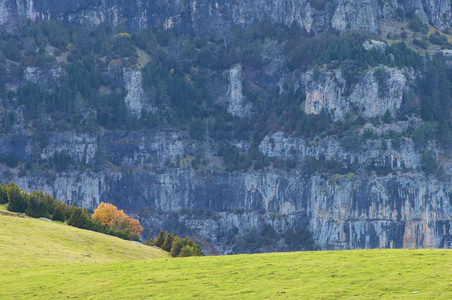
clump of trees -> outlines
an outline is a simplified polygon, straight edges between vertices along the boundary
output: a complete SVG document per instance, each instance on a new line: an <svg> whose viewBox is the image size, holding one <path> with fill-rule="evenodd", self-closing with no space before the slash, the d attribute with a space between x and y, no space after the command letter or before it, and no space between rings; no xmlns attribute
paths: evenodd
<svg viewBox="0 0 452 300"><path fill-rule="evenodd" d="M85 209L61 203L52 196L41 191L34 191L30 194L17 186L14 182L11 182L5 186L0 183L0 204L8 204L6 209L13 212L24 213L31 217L37 218L41 217L50 218L55 221L67 222L68 225L115 236L125 239L138 240L143 228L140 224L139 220L133 219L115 206L108 203L101 202L92 217L86 209Z"/></svg>
<svg viewBox="0 0 452 300"><path fill-rule="evenodd" d="M139 220L130 218L129 216L112 204L108 203L101 202L98 207L94 212L91 218L95 221L98 221L101 225L109 227L109 234L118 236L127 235L131 239L137 239L142 232L143 228L140 224Z"/></svg>
<svg viewBox="0 0 452 300"><path fill-rule="evenodd" d="M170 253L172 257L204 256L199 245L195 243L192 239L188 238L189 237L182 238L171 233L166 234L163 230L161 230L155 240L149 239L145 242L146 245L159 247L164 250Z"/></svg>

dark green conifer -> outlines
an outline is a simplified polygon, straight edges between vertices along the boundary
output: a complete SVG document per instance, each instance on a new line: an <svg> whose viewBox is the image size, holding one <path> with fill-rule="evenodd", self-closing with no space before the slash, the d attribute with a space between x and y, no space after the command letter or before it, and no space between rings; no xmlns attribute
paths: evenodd
<svg viewBox="0 0 452 300"><path fill-rule="evenodd" d="M163 243L164 245L165 239L165 234L163 230L161 230L155 240L154 245L158 247L162 247Z"/></svg>
<svg viewBox="0 0 452 300"><path fill-rule="evenodd" d="M165 240L161 248L164 250L169 252L171 250L173 239L174 241L174 235L172 233L168 233L168 235L167 235Z"/></svg>

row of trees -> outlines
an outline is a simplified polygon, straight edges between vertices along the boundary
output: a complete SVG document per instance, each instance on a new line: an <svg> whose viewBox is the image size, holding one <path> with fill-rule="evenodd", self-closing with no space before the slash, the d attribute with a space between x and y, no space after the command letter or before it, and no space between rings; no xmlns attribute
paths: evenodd
<svg viewBox="0 0 452 300"><path fill-rule="evenodd" d="M143 228L138 220L131 218L121 210L118 210L116 206L106 203L101 202L92 217L91 217L86 209L64 204L60 202L53 197L41 191L34 191L30 194L18 187L13 181L6 185L0 184L0 204L7 204L8 211L23 213L31 217L37 218L41 217L50 218L55 221L67 222L68 225L111 235L126 239L139 240L139 236L142 232Z"/></svg>
<svg viewBox="0 0 452 300"><path fill-rule="evenodd" d="M161 230L155 240L149 239L145 242L146 245L159 247L164 250L170 253L172 257L204 256L199 245L195 243L192 239L188 238L189 237L182 238L171 233L166 234L163 230Z"/></svg>

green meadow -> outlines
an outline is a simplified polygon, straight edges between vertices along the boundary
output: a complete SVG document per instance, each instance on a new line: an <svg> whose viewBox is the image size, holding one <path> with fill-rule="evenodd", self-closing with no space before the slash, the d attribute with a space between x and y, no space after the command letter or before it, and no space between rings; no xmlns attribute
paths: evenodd
<svg viewBox="0 0 452 300"><path fill-rule="evenodd" d="M378 298L421 299L452 299L452 250L363 250L280 253L245 255L178 258L171 258L163 251L113 237L71 227L61 223L23 217L8 212L0 205L0 299L108 299L142 299L146 298L179 299L335 299L374 299Z"/></svg>

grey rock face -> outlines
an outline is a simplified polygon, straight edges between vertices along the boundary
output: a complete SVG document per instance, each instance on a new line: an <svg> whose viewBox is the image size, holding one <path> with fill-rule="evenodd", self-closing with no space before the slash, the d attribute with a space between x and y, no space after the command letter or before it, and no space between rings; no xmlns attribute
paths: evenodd
<svg viewBox="0 0 452 300"><path fill-rule="evenodd" d="M433 24L437 28L441 30L445 29L451 26L452 22L452 5L451 1L445 0L424 0L424 6L426 13Z"/></svg>
<svg viewBox="0 0 452 300"><path fill-rule="evenodd" d="M176 214L177 221L212 243L219 253L229 253L224 240L231 232L244 233L263 224L270 224L278 232L284 232L290 228L307 226L311 231L315 240L322 248L344 249L385 247L389 248L450 247L450 233L452 186L447 182L441 182L418 173L420 154L415 151L412 140L404 140L398 150L389 147L385 150L378 149L379 140L369 140L360 151L345 151L339 141L332 138L320 139L310 143L300 138L286 137L281 132L265 137L258 149L266 156L296 160L301 165L309 157L324 156L345 165L351 163L356 156L360 165L391 166L396 170L409 170L397 176L366 176L361 173L324 178L316 175L308 175L304 168L297 168L289 172L275 169L229 173L196 171L190 168L165 167L165 161L175 162L178 158L182 158L190 146L180 139L180 135L174 132L160 132L145 131L132 133L110 132L93 138L87 135L61 134L50 137L48 145L40 155L42 159L50 158L56 152L65 152L75 161L85 161L87 165L98 166L98 171L78 169L61 173L51 181L41 174L19 177L17 171L13 170L11 177L3 177L4 182L12 180L25 189L42 189L66 203L85 207L92 211L102 201L111 202L135 216L148 228L155 231ZM30 137L20 136L13 139L1 138L0 155L15 152L18 159L28 160L33 152ZM183 210L211 212L209 216L186 216L178 213ZM379 132L391 130L391 124L376 128L367 128ZM270 213L283 215L282 219L270 219ZM410 124L406 122L397 126L401 130Z"/></svg>
<svg viewBox="0 0 452 300"><path fill-rule="evenodd" d="M229 81L230 81L228 93L228 105L227 109L230 114L234 116L241 117L246 117L250 115L251 105L247 103L245 98L242 92L242 69L240 65L237 65L230 69L229 74Z"/></svg>
<svg viewBox="0 0 452 300"><path fill-rule="evenodd" d="M402 104L403 93L407 91L407 79L400 69L385 68L389 76L384 81L383 86L379 86L374 76L374 70L370 70L363 74L350 95L344 95L346 82L342 75L341 71L325 72L317 81L313 80L312 72L308 72L305 77L306 93L305 113L309 114L319 114L323 109L330 114L333 120L342 120L352 107L357 107L367 118L378 117L382 117L387 110L395 117Z"/></svg>
<svg viewBox="0 0 452 300"><path fill-rule="evenodd" d="M4 159L14 153L15 158L23 162L38 159L48 160L58 153L65 152L75 164L70 169L54 175L48 170L34 170L23 176L19 176L19 169L1 169L3 182L13 180L25 189L42 189L66 203L85 207L92 211L100 201L111 202L135 216L150 230L158 230L172 218L213 243L219 253L228 253L232 250L224 247L224 238L232 232L243 233L268 223L279 233L295 227L308 227L322 249L451 247L452 238L450 234L452 187L450 182L441 182L420 172L422 154L410 138L403 138L397 148L386 135L390 130L401 131L415 126L408 122L374 125L368 124L357 135L367 129L377 133L378 137L360 141L359 147L352 149L341 139L334 137L319 137L311 141L277 132L264 137L257 149L268 158L294 161L298 166L289 172L269 167L261 171L226 172L215 141L193 142L182 133L170 131L106 132L94 136L69 133L49 135L48 144L42 151L36 148L33 139L20 124L22 110L17 110L14 127L15 137L0 137L0 156ZM247 0L236 2L202 0L196 1L85 1L22 1L0 0L0 24L11 25L22 16L37 20L57 19L80 24L98 24L104 22L114 26L126 21L130 31L156 25L167 29L177 26L188 32L209 32L217 30L226 36L234 26L245 26L266 20L287 25L295 22L310 32L324 31L331 27L341 30L363 30L379 32L379 18L390 17L396 8L416 13L424 23L431 22L440 29L450 26L450 1L434 0L385 1L383 5L377 0L328 1L323 5L304 0ZM350 91L345 90L347 83L341 71L322 72L315 80L311 70L296 84L306 90L305 111L310 114L328 113L337 122L355 109L368 118L381 117L388 111L395 117L401 108L403 95L414 76L409 70L385 68L388 75L379 86L372 69L361 75ZM226 72L230 82L221 82L215 98L226 98L228 112L235 117L247 118L253 109L243 94L241 67L237 65ZM138 117L142 110L151 110L142 88L140 71L123 69L121 64L114 78L125 82L127 107ZM357 173L326 178L317 175L304 164L311 159L335 162L345 168L359 164ZM284 76L300 78L297 74L283 73L284 59L273 61L263 58L265 75L278 84L281 92L284 87ZM178 161L201 151L207 161L198 172ZM60 75L30 68L24 71L26 80L37 82ZM364 168L369 167L391 167L395 174L381 176L365 175ZM234 141L229 144L244 152L250 148L250 141ZM196 217L182 215L183 210L210 212ZM385 49L383 44L373 41L363 47ZM266 45L271 57L275 57L278 49L272 49L271 41ZM432 144L428 146L437 155L439 150ZM270 213L285 217L270 219ZM452 163L445 171L450 174Z"/></svg>
<svg viewBox="0 0 452 300"><path fill-rule="evenodd" d="M391 17L395 9L400 7L406 11L412 11L422 19L427 25L430 20L439 30L451 26L451 3L447 0L415 0L405 1L399 5L397 1L355 0L350 1L340 0L332 0L320 5L304 0L284 0L280 1L258 0L248 0L236 2L203 0L177 1L149 1L145 2L136 0L126 2L115 0L103 1L99 0L93 1L82 0L70 1L65 0L56 2L45 0L34 1L30 0L3 0L0 4L0 24L10 24L20 17L25 17L35 20L45 20L56 19L79 24L96 24L105 23L115 26L120 24L127 20L127 24L130 30L134 30L159 25L166 29L178 26L183 30L201 32L226 31L233 26L238 26L248 25L267 20L272 22L288 25L294 22L305 28L308 32L312 31L317 32L326 30L331 27L341 30L364 30L372 32L379 32L379 19L383 17Z"/></svg>
<svg viewBox="0 0 452 300"><path fill-rule="evenodd" d="M59 67L43 70L39 68L33 67L27 67L24 72L24 76L25 80L35 83L37 83L47 81L51 81L55 80L59 78L63 75L63 70Z"/></svg>
<svg viewBox="0 0 452 300"><path fill-rule="evenodd" d="M144 100L144 92L142 86L142 76L141 71L137 70L126 70L124 67L123 73L124 75L125 87L127 94L125 98L125 102L127 106L135 116L135 117L139 117L141 113L142 109L148 108L145 110L149 111L149 108L145 107L147 106Z"/></svg>
<svg viewBox="0 0 452 300"><path fill-rule="evenodd" d="M363 30L371 32L379 32L379 25L377 17L377 5L376 1L371 0L355 1L346 1L339 0L337 5L336 10L332 18L332 27L338 30L343 31L347 29L356 30Z"/></svg>
<svg viewBox="0 0 452 300"><path fill-rule="evenodd" d="M345 114L349 111L351 103L344 97L346 82L342 75L341 71L339 70L330 73L326 73L320 78L316 80L313 79L312 72L308 72L305 79L306 95L305 112L308 114L312 114L319 115L323 108L330 114L333 120L340 120L344 118Z"/></svg>
<svg viewBox="0 0 452 300"><path fill-rule="evenodd" d="M281 131L272 135L267 135L262 141L259 146L259 150L268 157L294 160L301 165L307 158L318 158L323 157L328 160L332 160L337 161L346 166L350 165L354 160L362 166L389 166L395 169L410 169L414 171L419 168L420 160L420 154L415 149L412 139L404 139L399 149L394 149L391 145L386 149L381 149L381 140L370 140L360 145L360 148L354 151L346 151L340 141L333 138L317 139L308 143L304 138L290 137L285 137ZM370 126L364 129L369 129L374 132L378 132L378 129Z"/></svg>
<svg viewBox="0 0 452 300"><path fill-rule="evenodd" d="M206 179L202 173L176 169L159 174L146 172L122 173L110 171L94 177L84 173L78 181L70 175L60 177L51 185L44 186L46 191L56 191L56 196L68 203L82 205L92 210L101 201L112 201L121 208L131 211L140 216L139 210L145 207L154 209L155 214L142 219L143 224L152 224L158 228L161 224L155 224L157 217L184 209L213 211L214 218L181 218L178 220L212 241L221 253L228 253L227 249L221 250L221 236L235 229L243 233L265 222L271 224L281 231L293 227L307 225L313 234L315 241L325 249L382 248L450 247L451 200L452 196L451 188L443 183L413 175L393 176L348 179L344 176L339 177L334 183L316 176L307 178L296 172L253 172L242 174L215 174ZM269 220L269 211L286 215L284 221L273 223ZM32 178L18 179L18 185L33 187ZM241 207L245 212L238 215L232 212Z"/></svg>
<svg viewBox="0 0 452 300"><path fill-rule="evenodd" d="M384 42L373 40L368 40L370 41L366 41L363 43L363 47L366 51L371 49L375 48L382 52L384 52L384 51L386 47L386 43Z"/></svg>

